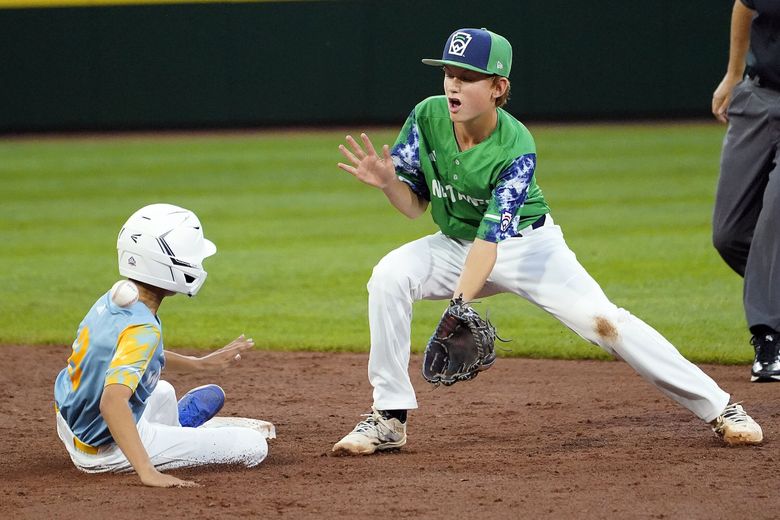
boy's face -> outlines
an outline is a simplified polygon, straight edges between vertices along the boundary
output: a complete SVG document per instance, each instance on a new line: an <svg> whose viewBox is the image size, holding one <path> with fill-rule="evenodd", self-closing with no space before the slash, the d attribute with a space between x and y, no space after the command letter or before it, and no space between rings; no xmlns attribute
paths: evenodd
<svg viewBox="0 0 780 520"><path fill-rule="evenodd" d="M444 91L448 101L449 114L452 122L467 122L475 119L489 111L495 110L495 100L500 94L499 89L493 81L493 76L455 66L447 65L443 67L444 73Z"/></svg>

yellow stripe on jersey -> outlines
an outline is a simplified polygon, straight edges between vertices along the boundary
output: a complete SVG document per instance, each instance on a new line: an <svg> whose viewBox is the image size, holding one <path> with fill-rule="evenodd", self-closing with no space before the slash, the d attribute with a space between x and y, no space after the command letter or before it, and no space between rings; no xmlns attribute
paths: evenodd
<svg viewBox="0 0 780 520"><path fill-rule="evenodd" d="M126 386L134 392L145 371L160 341L160 330L151 324L128 326L118 337L116 351L107 371L104 386L112 384L120 384Z"/></svg>
<svg viewBox="0 0 780 520"><path fill-rule="evenodd" d="M80 385L82 372L82 362L89 346L89 342L90 340L88 327L84 326L78 336L73 345L73 352L68 361L67 367L70 378L73 391L76 391Z"/></svg>

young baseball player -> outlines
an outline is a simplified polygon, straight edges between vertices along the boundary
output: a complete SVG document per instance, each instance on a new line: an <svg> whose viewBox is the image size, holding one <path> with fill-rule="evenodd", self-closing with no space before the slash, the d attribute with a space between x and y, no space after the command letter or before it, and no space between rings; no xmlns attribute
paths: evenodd
<svg viewBox="0 0 780 520"><path fill-rule="evenodd" d="M361 181L383 191L392 205L407 217L417 218L430 204L432 216L440 231L402 246L386 255L375 267L368 283L370 336L369 379L373 387L373 412L332 448L335 453L359 455L405 446L407 411L418 407L408 372L412 302L422 299L446 299L461 296L466 301L502 292L513 292L546 310L579 335L630 364L645 379L706 422L729 444L756 444L762 441L762 428L709 377L687 360L660 334L629 312L614 305L568 249L560 227L555 224L535 177L537 161L534 140L526 128L502 108L509 94L512 51L507 39L485 29L466 28L454 31L445 44L442 59L425 59L423 63L443 68L444 95L429 97L414 107L391 150L386 144L379 155L368 136L362 133L360 144L349 135L339 149L349 163L337 165Z"/></svg>
<svg viewBox="0 0 780 520"><path fill-rule="evenodd" d="M208 385L194 389L177 402L173 386L159 378L164 367L192 370L220 370L238 362L243 352L253 347L253 341L242 335L223 348L203 357L190 357L163 350L162 323L157 313L163 298L179 293L195 296L208 275L202 266L203 259L216 253L215 245L205 238L198 217L189 210L167 204L154 204L140 209L131 216L120 231L117 243L120 274L130 279L118 283L97 300L80 324L66 368L59 373L54 388L58 433L76 466L86 472L118 472L134 470L145 485L156 487L190 486L195 484L160 472L161 470L219 463L236 463L251 467L263 461L267 453L266 437L273 436L272 424L250 419L212 417L221 409L226 395L218 385Z"/></svg>

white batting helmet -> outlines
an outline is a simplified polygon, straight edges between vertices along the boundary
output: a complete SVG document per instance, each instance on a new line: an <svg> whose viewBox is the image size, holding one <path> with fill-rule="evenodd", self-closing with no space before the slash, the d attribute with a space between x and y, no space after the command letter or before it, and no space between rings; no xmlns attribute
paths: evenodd
<svg viewBox="0 0 780 520"><path fill-rule="evenodd" d="M153 204L137 210L126 222L119 233L117 241L119 271L121 275L161 288L192 296L198 293L208 274L202 267L203 260L216 252L216 246L210 241L204 238L201 224L198 218L192 211L169 204Z"/></svg>

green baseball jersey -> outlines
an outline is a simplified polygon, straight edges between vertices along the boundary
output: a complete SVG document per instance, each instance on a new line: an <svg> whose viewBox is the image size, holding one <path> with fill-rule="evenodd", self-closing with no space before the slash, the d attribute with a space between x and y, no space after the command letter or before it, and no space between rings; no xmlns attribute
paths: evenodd
<svg viewBox="0 0 780 520"><path fill-rule="evenodd" d="M472 240L476 237L491 242L497 242L513 236L548 212L549 208L534 178L536 163L535 144L529 130L508 113L499 107L497 127L486 140L465 151L459 151L445 96L433 96L419 103L408 117L391 152L397 175L417 194L430 202L433 220L445 235L459 239Z"/></svg>

